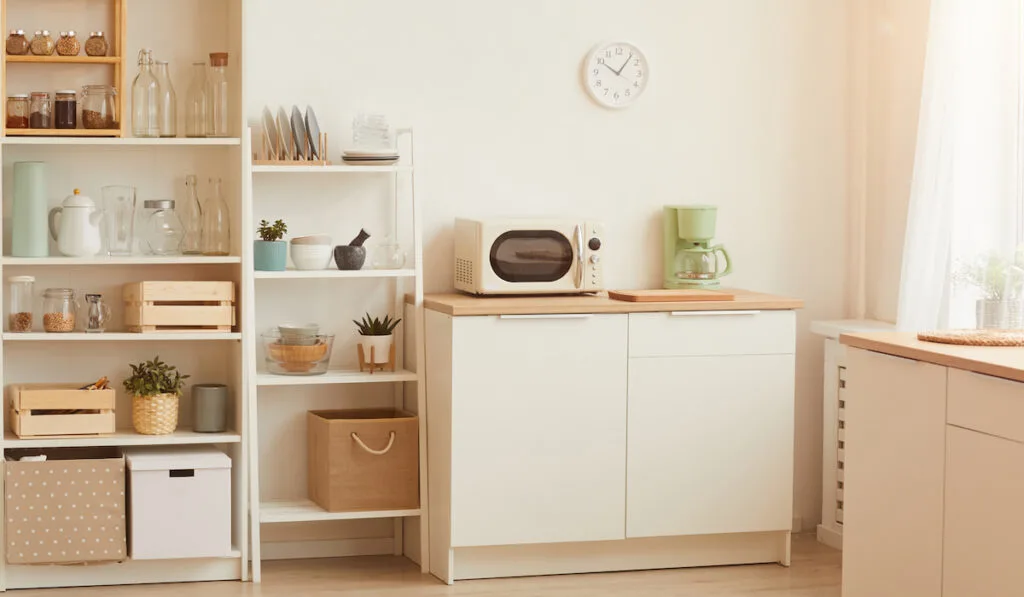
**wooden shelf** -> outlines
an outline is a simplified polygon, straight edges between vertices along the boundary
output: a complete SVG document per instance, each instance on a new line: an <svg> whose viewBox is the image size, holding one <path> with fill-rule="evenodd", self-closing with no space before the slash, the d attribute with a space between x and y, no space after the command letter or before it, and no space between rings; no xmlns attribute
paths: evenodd
<svg viewBox="0 0 1024 597"><path fill-rule="evenodd" d="M3 56L7 63L57 64L107 64L112 65L119 64L122 58L114 56L107 56L95 57L82 54L77 56L61 56L56 54L48 56L26 55L5 55Z"/></svg>
<svg viewBox="0 0 1024 597"><path fill-rule="evenodd" d="M392 372L378 371L372 374L355 370L330 370L326 373L321 375L298 376L278 375L262 371L257 373L257 386L264 386L329 385L344 384L389 383L417 381L417 376L415 372L404 370Z"/></svg>
<svg viewBox="0 0 1024 597"><path fill-rule="evenodd" d="M422 513L420 509L368 511L328 512L308 500L298 500L294 501L269 501L260 503L260 523L278 523L337 520L372 519L418 516Z"/></svg>
<svg viewBox="0 0 1024 597"><path fill-rule="evenodd" d="M241 442L241 436L235 432L213 433L199 433L189 430L180 430L168 435L141 435L130 429L121 429L112 434L101 436L63 436L53 437L19 438L8 430L4 433L3 445L4 449L27 448L88 447L123 446L222 444Z"/></svg>
<svg viewBox="0 0 1024 597"><path fill-rule="evenodd" d="M256 271L253 276L257 279L306 279L329 278L390 278L413 277L417 274L414 269L383 270L370 269L366 270L346 270L327 269L323 270L296 270L274 271Z"/></svg>
<svg viewBox="0 0 1024 597"><path fill-rule="evenodd" d="M120 129L20 129L4 128L4 134L9 137L20 136L61 137L118 137L121 133Z"/></svg>
<svg viewBox="0 0 1024 597"><path fill-rule="evenodd" d="M234 256L213 257L199 256L184 256L162 257L141 255L120 257L100 256L89 258L59 257L29 258L4 256L0 262L5 266L82 266L145 265L198 265L221 264L236 264L241 262L241 258Z"/></svg>
<svg viewBox="0 0 1024 597"><path fill-rule="evenodd" d="M214 146L240 146L240 138L188 138L184 137L166 138L106 137L94 137L82 136L77 136L10 136L2 140L3 145L89 145L118 146L182 146L191 147ZM60 131L64 133L75 131ZM81 129L74 130L88 132Z"/></svg>
<svg viewBox="0 0 1024 597"><path fill-rule="evenodd" d="M255 173L319 173L323 174L382 173L408 172L413 170L411 166L393 165L383 166L341 165L315 166L285 166L263 165L254 165L251 170Z"/></svg>
<svg viewBox="0 0 1024 597"><path fill-rule="evenodd" d="M156 341L212 341L241 340L241 334L234 332L182 332L132 333L124 332L90 333L79 332L71 333L51 333L39 332L21 333L4 332L2 336L3 342L26 342L30 341L53 342L92 341L133 341L137 342Z"/></svg>

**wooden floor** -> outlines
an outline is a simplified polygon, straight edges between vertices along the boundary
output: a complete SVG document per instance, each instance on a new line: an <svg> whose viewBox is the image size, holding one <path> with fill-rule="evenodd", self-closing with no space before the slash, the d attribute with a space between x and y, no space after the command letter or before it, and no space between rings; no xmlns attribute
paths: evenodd
<svg viewBox="0 0 1024 597"><path fill-rule="evenodd" d="M167 596L208 597L256 596L277 597L317 597L331 595L362 595L379 597L487 596L544 597L741 597L839 597L841 553L817 543L811 534L794 537L792 568L769 565L575 575L457 582L450 588L428 575L422 575L416 566L404 558L378 557L264 562L264 583L197 583L189 585L162 585L21 591L11 592L16 597L70 597L74 596L147 597Z"/></svg>

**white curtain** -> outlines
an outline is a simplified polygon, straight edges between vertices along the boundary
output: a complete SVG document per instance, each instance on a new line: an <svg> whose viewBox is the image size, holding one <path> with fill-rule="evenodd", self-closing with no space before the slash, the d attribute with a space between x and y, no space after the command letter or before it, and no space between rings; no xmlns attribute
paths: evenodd
<svg viewBox="0 0 1024 597"><path fill-rule="evenodd" d="M986 299L1003 304L1001 327L1020 327L1019 317L1007 317L1007 305L1019 312L1024 286L1024 253L1018 256L1015 248L1024 244L1022 138L1022 67L1024 0L932 0L932 4L915 163L903 259L897 325L904 330L980 327L979 300Z"/></svg>

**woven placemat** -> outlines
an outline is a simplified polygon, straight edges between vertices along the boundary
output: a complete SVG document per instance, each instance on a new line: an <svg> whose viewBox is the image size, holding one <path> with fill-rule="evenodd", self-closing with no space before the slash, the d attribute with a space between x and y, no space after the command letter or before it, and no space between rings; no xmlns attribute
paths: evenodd
<svg viewBox="0 0 1024 597"><path fill-rule="evenodd" d="M975 346L1006 347L1015 347L1024 346L1024 330L976 330L955 330L924 332L918 334L918 339L922 341L945 344Z"/></svg>

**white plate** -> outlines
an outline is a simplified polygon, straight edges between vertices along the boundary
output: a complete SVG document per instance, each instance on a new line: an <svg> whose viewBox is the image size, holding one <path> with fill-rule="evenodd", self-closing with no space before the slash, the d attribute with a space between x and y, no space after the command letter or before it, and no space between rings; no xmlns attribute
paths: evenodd
<svg viewBox="0 0 1024 597"><path fill-rule="evenodd" d="M367 165L371 166L380 165L382 166L387 165L391 165L396 163L400 160L397 158L390 159L356 160L348 159L343 157L343 161L348 164L359 165Z"/></svg>
<svg viewBox="0 0 1024 597"><path fill-rule="evenodd" d="M354 149L343 150L342 155L348 157L381 157L392 158L397 155L397 151L392 148L373 149L367 148L352 148Z"/></svg>

